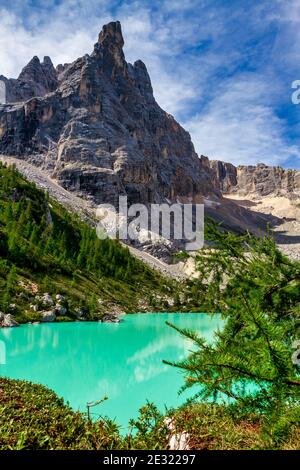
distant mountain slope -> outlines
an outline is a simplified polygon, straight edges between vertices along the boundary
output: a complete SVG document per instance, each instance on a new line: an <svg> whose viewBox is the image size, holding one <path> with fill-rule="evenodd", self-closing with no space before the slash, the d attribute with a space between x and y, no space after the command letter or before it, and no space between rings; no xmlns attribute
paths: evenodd
<svg viewBox="0 0 300 470"><path fill-rule="evenodd" d="M291 199L295 199L300 198L300 171L291 169L285 169L279 166L269 166L264 164L252 165L241 165L236 167L232 164L219 161L210 161L210 166L214 175L214 181L219 190L224 194L236 193L242 195L251 195L261 197L273 195L274 196L285 196Z"/></svg>
<svg viewBox="0 0 300 470"><path fill-rule="evenodd" d="M270 217L270 225L275 231L275 237L280 246L281 250L290 257L299 260L300 258L300 171L289 169L285 169L278 166L274 167L261 164L254 166L240 166L236 167L232 164L219 161L210 161L211 168L214 173L214 179L215 183L228 201L233 202L242 208L247 209L258 216Z"/></svg>

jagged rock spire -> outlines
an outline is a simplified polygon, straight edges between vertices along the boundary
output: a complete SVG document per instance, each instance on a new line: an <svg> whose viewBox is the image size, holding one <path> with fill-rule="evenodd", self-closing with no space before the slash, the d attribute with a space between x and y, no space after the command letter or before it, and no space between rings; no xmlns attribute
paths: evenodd
<svg viewBox="0 0 300 470"><path fill-rule="evenodd" d="M146 97L152 97L154 100L153 95L153 90L150 77L145 64L141 60L137 60L134 64L133 66L135 74L136 79L139 85L140 90L142 94Z"/></svg>
<svg viewBox="0 0 300 470"><path fill-rule="evenodd" d="M43 60L42 66L43 65L44 67L48 67L54 70L55 70L54 67L53 63L50 57L49 56L45 56Z"/></svg>
<svg viewBox="0 0 300 470"><path fill-rule="evenodd" d="M98 41L95 45L94 54L101 60L105 67L105 69L108 73L112 73L117 69L122 69L126 68L126 63L124 54L123 50L124 42L120 21L111 22L103 26L102 30L99 35Z"/></svg>
<svg viewBox="0 0 300 470"><path fill-rule="evenodd" d="M26 68L27 73L40 70L39 80L12 83L14 102L27 101L12 110L8 118L7 110L0 110L0 152L25 156L38 154L39 161L45 163L65 188L75 188L93 198L96 204L117 202L118 194L128 194L130 203L136 202L145 203L176 200L201 201L202 196L214 192L208 169L202 167L189 136L172 117L161 109L153 97L151 82L145 65L141 60L127 65L123 51L124 41L120 22L116 21L105 25L100 33L92 54L79 58L67 67L59 67L59 82L53 93L49 93L48 81L44 81L45 76L43 68L53 68L50 59L45 59L42 64L36 56ZM33 96L40 99L27 102Z"/></svg>
<svg viewBox="0 0 300 470"><path fill-rule="evenodd" d="M19 80L23 80L26 81L30 79L30 80L34 80L36 81L40 72L41 68L41 64L39 58L35 55L29 62L22 70L18 78Z"/></svg>
<svg viewBox="0 0 300 470"><path fill-rule="evenodd" d="M57 75L54 66L49 56L45 56L43 62L41 63L38 57L34 56L30 61L23 69L18 78L18 80L28 83L32 83L34 87L40 88L40 93L45 94L46 92L55 90L57 86Z"/></svg>
<svg viewBox="0 0 300 470"><path fill-rule="evenodd" d="M114 22L111 22L106 25L103 26L102 30L99 35L98 39L98 43L105 46L108 43L116 45L120 48L122 49L124 45L124 41L122 33L121 23L118 21Z"/></svg>

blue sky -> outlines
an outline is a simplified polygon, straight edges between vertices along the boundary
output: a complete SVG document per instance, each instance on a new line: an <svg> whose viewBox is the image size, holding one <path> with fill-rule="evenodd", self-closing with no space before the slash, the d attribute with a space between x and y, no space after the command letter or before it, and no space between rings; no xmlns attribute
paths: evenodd
<svg viewBox="0 0 300 470"><path fill-rule="evenodd" d="M91 51L103 24L116 19L121 20L125 42L126 59L131 62L141 58L146 64L152 79L155 96L160 105L175 117L190 132L198 153L237 164L254 164L258 162L300 169L300 106L292 103L292 81L300 79L300 0L160 0L127 1L111 0L0 0L0 74L14 78L33 55L50 55L55 64L71 61L82 55Z"/></svg>

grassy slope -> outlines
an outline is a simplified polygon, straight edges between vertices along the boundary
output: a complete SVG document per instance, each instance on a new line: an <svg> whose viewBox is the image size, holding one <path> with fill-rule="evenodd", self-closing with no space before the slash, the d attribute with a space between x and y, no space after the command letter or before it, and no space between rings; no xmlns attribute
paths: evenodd
<svg viewBox="0 0 300 470"><path fill-rule="evenodd" d="M58 398L55 393L40 385L35 385L25 382L0 379L0 449L12 449L16 450L25 449L109 449L119 444L119 436L116 426L108 421L100 421L96 423L90 423L81 413L72 411L69 406L65 405L62 399Z"/></svg>
<svg viewBox="0 0 300 470"><path fill-rule="evenodd" d="M89 319L96 319L102 314L119 306L126 312L141 311L141 302L150 310L167 308L166 299L174 292L175 284L165 280L158 274L130 255L129 251L121 246L117 241L98 241L94 230L78 219L56 202L50 199L33 184L28 182L12 167L8 168L0 165L0 310L8 311L8 304L16 303L15 316L20 322L38 320L38 315L28 310L37 289L39 293L62 294L66 296L70 309L70 319L74 309L79 306L87 307ZM154 301L155 295L164 300ZM11 272L16 267L16 274Z"/></svg>
<svg viewBox="0 0 300 470"><path fill-rule="evenodd" d="M52 391L41 385L35 385L28 382L0 378L0 450L19 450L23 449L42 450L60 449L69 450L95 449L99 450L122 449L166 449L168 442L167 431L164 425L164 417L151 405L141 410L139 420L134 423L134 434L121 437L118 427L115 423L107 419L103 419L96 422L89 422L84 414L74 411ZM220 406L209 404L196 404L183 407L167 414L173 416L177 432L184 431L189 433L189 443L190 449L204 450L229 450L264 449L265 447L259 436L260 420L254 416L234 418ZM296 450L299 446L300 430L295 425L290 431L289 437L281 444L281 449Z"/></svg>

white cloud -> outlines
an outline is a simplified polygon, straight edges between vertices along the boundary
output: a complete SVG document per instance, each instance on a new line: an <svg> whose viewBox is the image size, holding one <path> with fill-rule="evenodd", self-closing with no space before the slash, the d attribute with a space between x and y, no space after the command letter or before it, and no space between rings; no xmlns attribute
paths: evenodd
<svg viewBox="0 0 300 470"><path fill-rule="evenodd" d="M63 19L58 19L54 22L51 20L47 26L30 31L26 29L16 15L7 11L2 9L0 13L0 73L6 76L15 78L34 55L38 55L41 59L46 55L51 56L56 64L70 61L91 50L92 46L96 39L95 34L93 40L93 28L87 30L63 27Z"/></svg>
<svg viewBox="0 0 300 470"><path fill-rule="evenodd" d="M214 159L218 159L237 164L254 164L261 162L272 165L281 164L292 156L300 158L300 150L295 146L287 145L285 137L286 127L285 122L277 117L272 108L268 103L270 96L270 90L265 82L254 74L247 74L231 80L224 86L220 86L219 92L208 106L208 108L185 123L185 126L190 132L197 151Z"/></svg>
<svg viewBox="0 0 300 470"><path fill-rule="evenodd" d="M88 23L82 19L80 13L82 8L82 16L85 17L86 13L83 6L76 0L77 9L69 8L73 2L68 0L52 15L48 22L39 24L39 20L34 13L27 21L34 26L30 30L25 28L20 18L15 14L4 9L0 10L0 74L13 78L17 77L22 69L35 54L42 59L45 55L49 55L55 64L70 62L85 54L91 52L102 25L114 19L104 7L97 8L98 14L89 19ZM186 100L196 97L188 75L176 70L168 70L163 58L169 49L167 33L162 25L154 25L149 12L143 8L129 14L127 9L121 9L117 17L121 20L125 39L125 52L128 60L133 62L138 59L144 60L150 72L156 96L161 106L174 114L186 105Z"/></svg>

